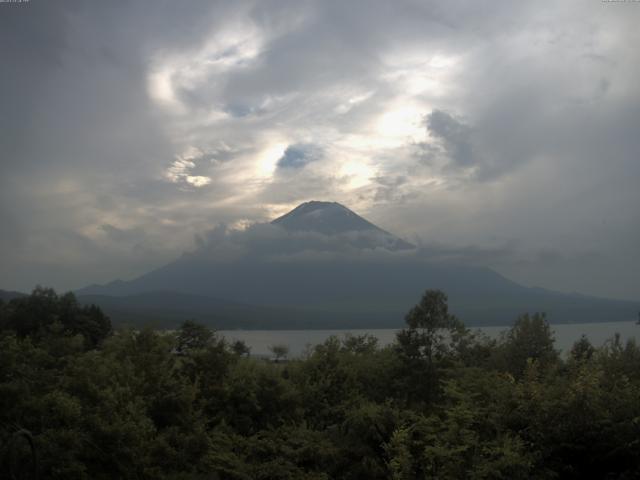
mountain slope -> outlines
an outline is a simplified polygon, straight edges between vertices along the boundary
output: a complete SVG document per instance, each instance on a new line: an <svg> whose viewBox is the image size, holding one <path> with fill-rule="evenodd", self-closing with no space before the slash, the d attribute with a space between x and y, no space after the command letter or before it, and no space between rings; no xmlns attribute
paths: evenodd
<svg viewBox="0 0 640 480"><path fill-rule="evenodd" d="M293 308L284 308L248 305L204 296L164 291L155 291L146 293L124 296L92 295L78 295L78 301L83 304L94 304L100 306L115 325L146 325L158 328L174 328L186 319L192 319L219 329L248 328L271 328L275 329L294 328L318 328L328 316L323 312L301 312ZM331 328L339 328L339 324L334 322Z"/></svg>

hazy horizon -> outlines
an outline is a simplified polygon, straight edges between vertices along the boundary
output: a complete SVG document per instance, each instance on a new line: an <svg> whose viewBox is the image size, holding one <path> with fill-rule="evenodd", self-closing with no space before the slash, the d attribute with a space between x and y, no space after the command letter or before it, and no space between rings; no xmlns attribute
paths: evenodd
<svg viewBox="0 0 640 480"><path fill-rule="evenodd" d="M140 276L191 251L221 223L236 229L271 220L308 200L338 201L382 229L423 248L446 252L466 264L486 266L523 285L621 299L640 300L640 191L639 187L640 63L637 2L490 2L482 5L459 2L305 1L78 2L33 0L22 3L0 3L0 52L4 67L0 82L0 149L0 289L29 291L38 283L64 290Z"/></svg>

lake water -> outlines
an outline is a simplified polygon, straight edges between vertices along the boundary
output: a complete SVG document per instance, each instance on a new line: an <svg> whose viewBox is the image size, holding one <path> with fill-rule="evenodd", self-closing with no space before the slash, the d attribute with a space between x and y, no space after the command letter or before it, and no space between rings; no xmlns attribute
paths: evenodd
<svg viewBox="0 0 640 480"><path fill-rule="evenodd" d="M333 335L341 337L348 333L355 335L361 335L368 333L378 338L380 345L386 345L394 341L397 329L358 329L354 330L222 330L218 332L230 340L243 340L251 349L251 354L258 356L271 356L269 346L282 344L288 346L292 357L299 356L309 347L322 343L329 337ZM556 348L564 352L568 351L575 341L579 339L582 334L586 335L594 346L600 346L613 337L616 333L620 334L623 341L633 338L640 341L640 326L632 322L609 322L611 323L557 324L551 326L554 333ZM479 330L493 338L497 338L501 332L509 328L502 326L497 327L480 327L473 330Z"/></svg>

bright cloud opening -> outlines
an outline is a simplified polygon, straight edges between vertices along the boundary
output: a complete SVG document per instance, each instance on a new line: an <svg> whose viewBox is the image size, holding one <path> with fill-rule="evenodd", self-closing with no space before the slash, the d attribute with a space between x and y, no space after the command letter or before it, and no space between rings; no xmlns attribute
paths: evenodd
<svg viewBox="0 0 640 480"><path fill-rule="evenodd" d="M263 149L258 158L256 165L256 173L258 177L265 178L272 177L277 167L277 163L284 153L289 144L288 142L279 141L271 144L264 149Z"/></svg>
<svg viewBox="0 0 640 480"><path fill-rule="evenodd" d="M382 114L379 118L376 125L376 133L398 142L399 145L409 140L413 141L417 141L424 136L423 118L424 114L424 110L415 104L398 102L395 106Z"/></svg>
<svg viewBox="0 0 640 480"><path fill-rule="evenodd" d="M349 178L349 188L355 189L369 184L371 179L374 175L374 169L362 161L350 161L341 167L340 174Z"/></svg>

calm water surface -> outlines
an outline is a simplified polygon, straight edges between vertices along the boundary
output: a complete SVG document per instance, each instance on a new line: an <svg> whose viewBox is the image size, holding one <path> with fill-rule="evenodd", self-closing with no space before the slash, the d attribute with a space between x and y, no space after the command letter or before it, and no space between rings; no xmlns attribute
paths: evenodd
<svg viewBox="0 0 640 480"><path fill-rule="evenodd" d="M380 345L386 345L393 342L397 329L356 329L354 330L223 330L218 332L230 340L243 340L251 349L252 355L265 356L270 355L269 346L280 344L288 346L290 350L290 356L300 356L308 347L322 343L329 337L333 335L341 337L348 333L355 335L361 335L368 333L378 338ZM556 348L566 352L581 335L585 334L594 346L600 346L615 335L615 333L619 333L623 341L633 338L640 339L640 325L636 325L635 322L613 322L609 323L563 324L552 325ZM502 326L498 327L481 327L477 329L491 337L495 338L508 327Z"/></svg>

